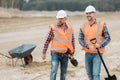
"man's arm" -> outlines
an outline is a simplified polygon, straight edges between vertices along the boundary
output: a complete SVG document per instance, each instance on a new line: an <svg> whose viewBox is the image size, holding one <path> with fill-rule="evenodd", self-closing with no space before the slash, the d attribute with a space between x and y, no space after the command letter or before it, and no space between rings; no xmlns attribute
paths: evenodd
<svg viewBox="0 0 120 80"><path fill-rule="evenodd" d="M78 41L79 39L79 44L84 47L89 48L88 44L86 44L84 38L84 34L80 28L79 37Z"/></svg>
<svg viewBox="0 0 120 80"><path fill-rule="evenodd" d="M50 42L53 38L54 37L53 32L53 30L51 28L48 34L48 36L44 45L42 56L42 59L46 59L46 52L48 48Z"/></svg>
<svg viewBox="0 0 120 80"><path fill-rule="evenodd" d="M110 35L109 33L106 25L105 24L103 30L102 35L104 38L105 39L100 45L101 48L105 47L110 41L111 40Z"/></svg>
<svg viewBox="0 0 120 80"><path fill-rule="evenodd" d="M44 53L45 55L48 48L50 42L53 38L54 36L53 31L50 27L50 32L49 30L48 35L46 41L44 45L43 51L43 55Z"/></svg>

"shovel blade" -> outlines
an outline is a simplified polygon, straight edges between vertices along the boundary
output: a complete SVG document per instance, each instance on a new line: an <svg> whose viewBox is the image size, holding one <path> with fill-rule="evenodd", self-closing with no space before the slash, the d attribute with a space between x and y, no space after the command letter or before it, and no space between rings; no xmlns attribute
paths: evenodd
<svg viewBox="0 0 120 80"><path fill-rule="evenodd" d="M73 66L77 67L78 65L78 61L74 58L69 61L71 62Z"/></svg>
<svg viewBox="0 0 120 80"><path fill-rule="evenodd" d="M105 78L105 80L117 80L117 77L115 75L111 75L113 76L109 76L108 78Z"/></svg>

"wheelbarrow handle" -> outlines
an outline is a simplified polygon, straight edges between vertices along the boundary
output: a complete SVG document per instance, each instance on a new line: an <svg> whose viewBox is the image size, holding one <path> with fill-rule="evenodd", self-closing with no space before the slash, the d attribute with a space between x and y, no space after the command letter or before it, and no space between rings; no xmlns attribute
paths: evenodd
<svg viewBox="0 0 120 80"><path fill-rule="evenodd" d="M3 54L4 53L0 53L0 55L4 56L11 59L12 58L8 56Z"/></svg>
<svg viewBox="0 0 120 80"><path fill-rule="evenodd" d="M100 52L98 48L96 48L99 56L101 60L106 71L108 75L109 78L110 76L109 71L108 70L102 57L100 54ZM94 44L98 41L96 40L98 39L94 38L89 41Z"/></svg>

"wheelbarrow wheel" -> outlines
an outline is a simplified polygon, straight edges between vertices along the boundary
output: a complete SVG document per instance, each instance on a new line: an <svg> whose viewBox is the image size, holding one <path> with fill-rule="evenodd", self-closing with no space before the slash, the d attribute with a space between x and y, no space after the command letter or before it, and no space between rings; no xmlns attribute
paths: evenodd
<svg viewBox="0 0 120 80"><path fill-rule="evenodd" d="M33 61L33 58L31 54L25 57L24 58L25 65L27 65Z"/></svg>

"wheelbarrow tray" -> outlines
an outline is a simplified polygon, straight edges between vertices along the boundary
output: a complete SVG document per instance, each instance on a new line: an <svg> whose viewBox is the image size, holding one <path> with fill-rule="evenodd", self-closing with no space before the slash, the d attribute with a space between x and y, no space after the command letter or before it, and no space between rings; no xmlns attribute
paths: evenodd
<svg viewBox="0 0 120 80"><path fill-rule="evenodd" d="M34 49L36 46L37 45L31 44L24 44L22 45L17 47L9 51L10 56L13 58L23 58L31 54L31 53Z"/></svg>

